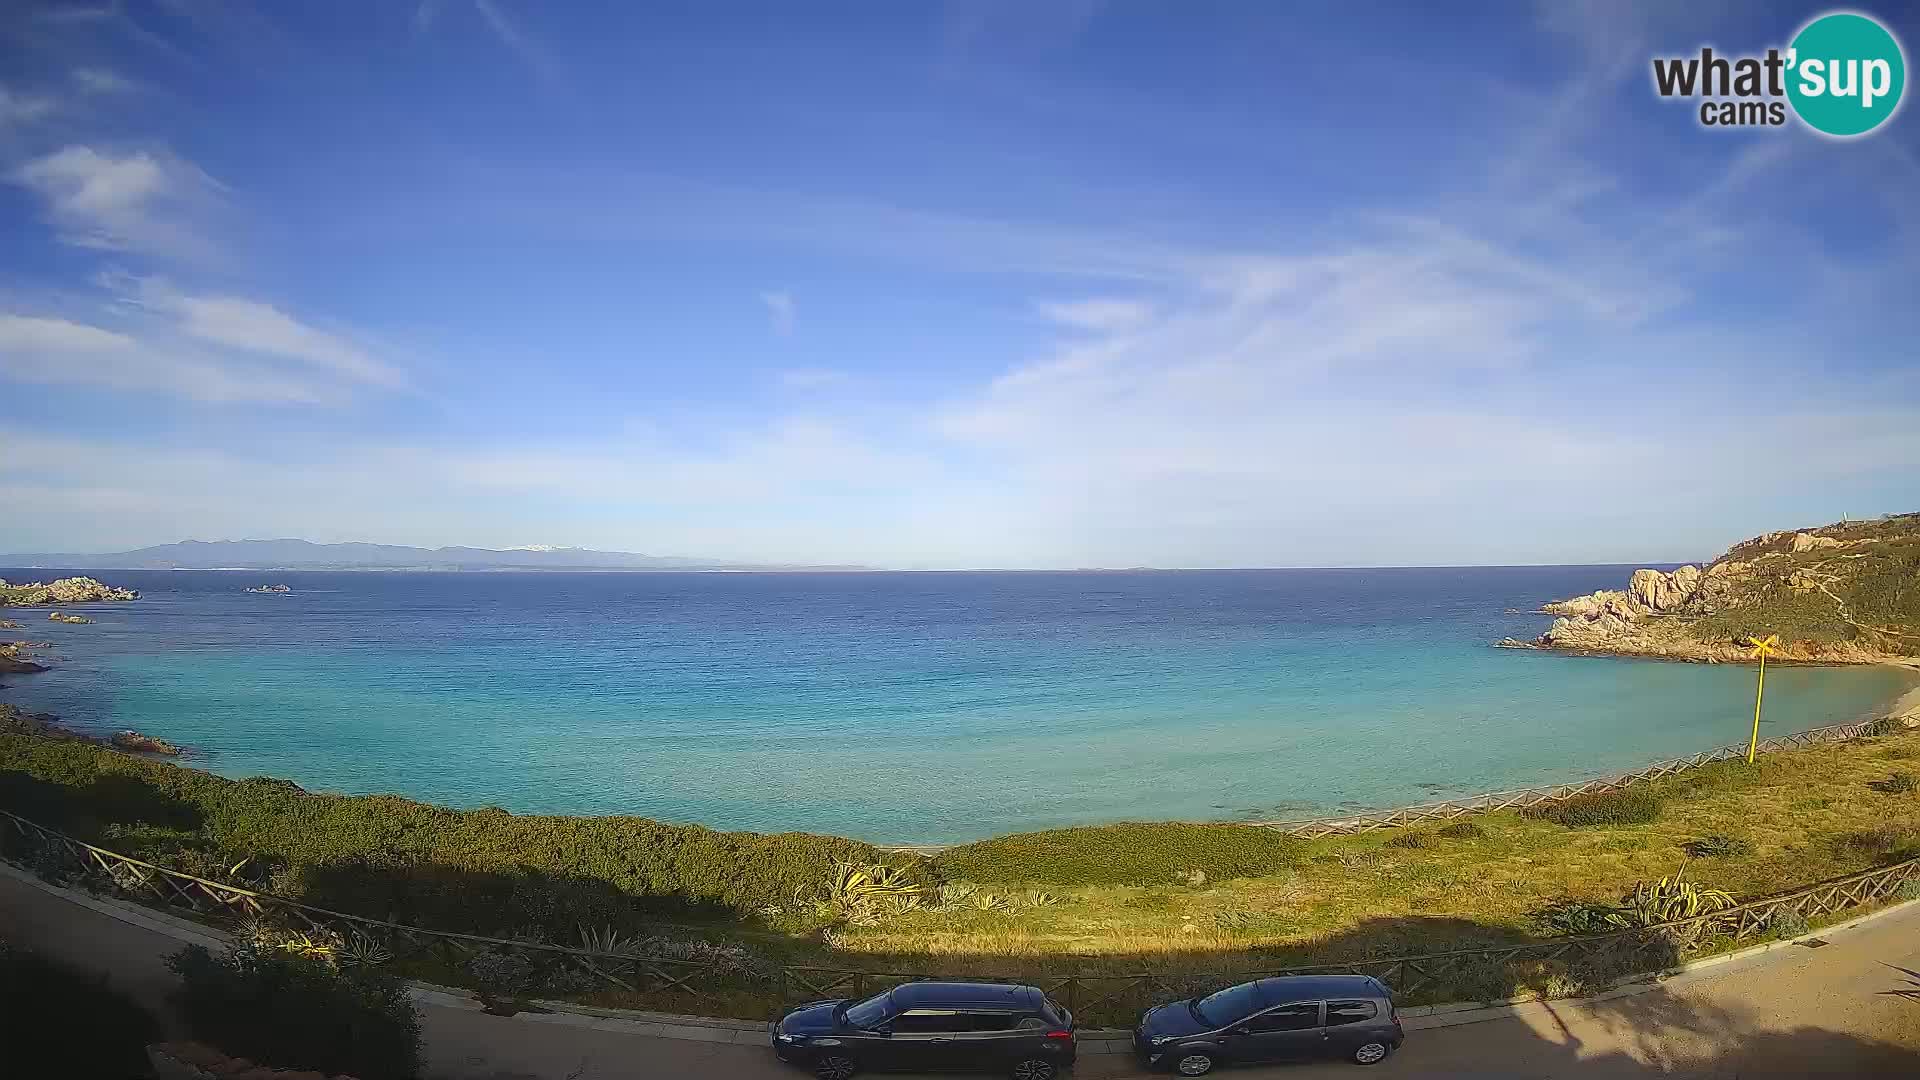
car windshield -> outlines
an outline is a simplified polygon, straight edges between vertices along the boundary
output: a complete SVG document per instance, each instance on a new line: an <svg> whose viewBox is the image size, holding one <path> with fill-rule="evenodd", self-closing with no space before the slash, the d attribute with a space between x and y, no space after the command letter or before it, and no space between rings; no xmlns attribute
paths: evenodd
<svg viewBox="0 0 1920 1080"><path fill-rule="evenodd" d="M1191 1009L1202 1022L1214 1027L1222 1027L1244 1018L1256 1010L1260 1005L1255 984L1248 983L1222 990L1192 1003Z"/></svg>
<svg viewBox="0 0 1920 1080"><path fill-rule="evenodd" d="M843 1014L846 1021L853 1026L862 1029L869 1029L877 1026L886 1020L891 1014L887 993L883 993L847 1008Z"/></svg>

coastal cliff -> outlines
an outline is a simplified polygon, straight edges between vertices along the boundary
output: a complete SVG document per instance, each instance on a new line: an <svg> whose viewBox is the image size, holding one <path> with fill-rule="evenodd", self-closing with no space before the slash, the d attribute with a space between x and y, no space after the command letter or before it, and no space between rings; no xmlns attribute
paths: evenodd
<svg viewBox="0 0 1920 1080"><path fill-rule="evenodd" d="M1672 571L1636 569L1624 590L1607 590L1542 605L1540 612L1558 616L1543 634L1531 641L1503 640L1502 646L1712 662L1744 661L1750 658L1750 640L1777 633L1781 643L1776 659L1820 663L1912 662L1920 658L1920 514L1903 514L1868 522L1844 522L1813 529L1773 532L1739 543L1704 567L1686 565Z"/></svg>

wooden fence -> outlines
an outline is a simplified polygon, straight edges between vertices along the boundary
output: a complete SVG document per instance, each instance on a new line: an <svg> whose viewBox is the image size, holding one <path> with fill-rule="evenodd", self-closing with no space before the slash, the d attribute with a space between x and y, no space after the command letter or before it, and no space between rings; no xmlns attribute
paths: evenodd
<svg viewBox="0 0 1920 1080"><path fill-rule="evenodd" d="M609 952L408 926L329 910L182 872L94 846L0 809L0 856L39 875L227 924L244 934L261 923L313 936L347 958L376 949L387 960L426 965L454 981L475 982L478 958L515 958L511 986L492 987L503 996L625 991L649 1006L768 1015L806 999L865 996L902 983L943 978L928 973L878 972L757 963L735 950L692 947L688 956L667 955L677 944L660 939ZM1406 1003L1501 999L1526 993L1563 996L1609 985L1625 976L1661 970L1703 948L1753 940L1773 934L1772 920L1786 912L1809 920L1893 898L1908 882L1920 882L1918 858L1746 902L1724 911L1654 926L1592 936L1540 939L1425 955L1368 958L1339 964L1257 971L1054 976L968 975L958 980L1037 983L1088 1023L1130 1024L1145 1007L1254 978L1288 974L1355 973L1376 976Z"/></svg>
<svg viewBox="0 0 1920 1080"><path fill-rule="evenodd" d="M1449 821L1469 815L1562 801L1587 793L1620 790L1631 785L1670 776L1713 763L1746 758L1747 743L1737 743L1680 758L1661 761L1631 772L1561 785L1486 793L1463 798L1350 815L1300 820L1247 822L1307 839L1352 834ZM1884 721L1874 720L1851 724L1829 726L1759 741L1756 752L1765 753L1847 741L1882 732Z"/></svg>

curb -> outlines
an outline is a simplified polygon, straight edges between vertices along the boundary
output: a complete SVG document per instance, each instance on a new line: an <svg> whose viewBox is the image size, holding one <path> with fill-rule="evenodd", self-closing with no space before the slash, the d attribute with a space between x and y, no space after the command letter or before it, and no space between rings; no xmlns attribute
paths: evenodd
<svg viewBox="0 0 1920 1080"><path fill-rule="evenodd" d="M1670 970L1631 977L1630 982L1588 997L1553 999L1522 997L1487 1003L1466 1002L1398 1009L1408 1031L1430 1030L1513 1018L1528 1008L1561 1005L1573 1007L1653 992L1669 982L1686 981L1712 969L1754 960L1768 953L1846 932L1863 925L1920 908L1920 900L1903 901L1792 939L1777 940L1689 962ZM564 1002L538 1000L529 1002L545 1012L519 1012L503 1020L697 1042L763 1046L769 1042L772 1024L764 1022L593 1007ZM124 901L102 899L49 883L6 862L0 862L0 876L21 882L95 912L182 942L220 948L230 944L230 937L209 927ZM480 1013L484 1006L468 991L408 979L411 998L420 1005ZM1084 1029L1079 1032L1078 1051L1084 1055L1116 1055L1132 1053L1131 1032L1121 1029Z"/></svg>

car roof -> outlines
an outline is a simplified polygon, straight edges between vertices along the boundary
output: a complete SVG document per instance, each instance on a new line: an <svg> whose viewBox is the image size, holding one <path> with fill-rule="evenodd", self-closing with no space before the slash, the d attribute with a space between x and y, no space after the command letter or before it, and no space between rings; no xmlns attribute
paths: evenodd
<svg viewBox="0 0 1920 1080"><path fill-rule="evenodd" d="M1386 995L1384 986L1371 976L1346 974L1342 975L1310 975L1273 977L1256 981L1264 998L1276 1004L1288 1001L1307 1000L1328 997L1382 997Z"/></svg>
<svg viewBox="0 0 1920 1080"><path fill-rule="evenodd" d="M890 993L894 1005L902 1011L918 1008L995 1008L1006 1009L1031 1008L1037 1005L1040 995L1036 989L1027 986L1007 984L917 982L898 986Z"/></svg>

